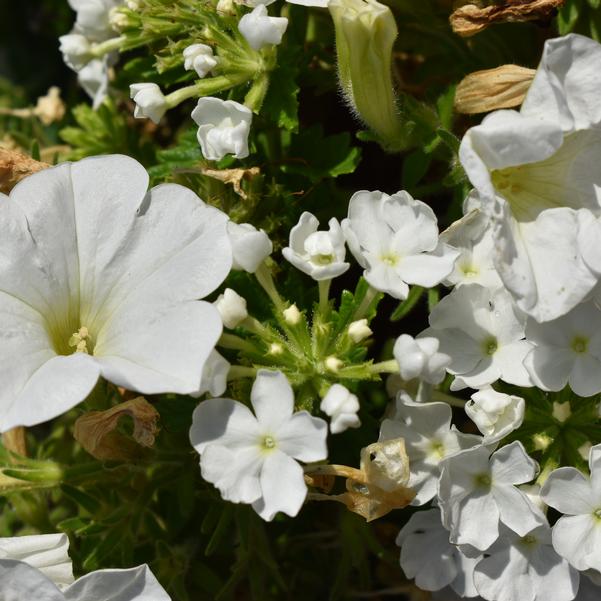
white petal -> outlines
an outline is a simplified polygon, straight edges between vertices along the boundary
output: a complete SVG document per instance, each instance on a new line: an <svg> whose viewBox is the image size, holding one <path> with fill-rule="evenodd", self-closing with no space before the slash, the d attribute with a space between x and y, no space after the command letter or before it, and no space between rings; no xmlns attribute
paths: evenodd
<svg viewBox="0 0 601 601"><path fill-rule="evenodd" d="M492 478L494 483L511 484L516 485L528 482L534 478L537 473L538 469L537 463L528 456L525 451L523 446L518 440L503 447L492 455L490 460Z"/></svg>
<svg viewBox="0 0 601 601"><path fill-rule="evenodd" d="M260 426L266 433L272 430L274 435L277 430L291 418L294 407L294 396L292 388L285 375L279 371L259 370L251 391L251 401Z"/></svg>
<svg viewBox="0 0 601 601"><path fill-rule="evenodd" d="M506 485L500 486L493 486L493 495L498 506L500 514L500 521L521 536L524 536L536 528L546 523L545 517L535 505L530 502L527 496L518 489L512 486Z"/></svg>
<svg viewBox="0 0 601 601"><path fill-rule="evenodd" d="M0 597L4 601L63 601L66 599L53 582L36 569L24 563L13 560L0 560Z"/></svg>
<svg viewBox="0 0 601 601"><path fill-rule="evenodd" d="M457 252L450 252L443 256L439 256L432 254L424 253L417 255L404 257L399 264L397 270L402 280L410 284L415 284L427 287L435 286L451 273L458 254Z"/></svg>
<svg viewBox="0 0 601 601"><path fill-rule="evenodd" d="M544 390L551 390L558 391L564 388L567 383L574 364L575 357L573 352L555 347L539 346L535 346L524 359L524 365L534 383L540 388Z"/></svg>
<svg viewBox="0 0 601 601"><path fill-rule="evenodd" d="M486 550L498 537L499 510L494 498L489 494L483 494L479 496L470 496L461 502L453 512L455 514L452 525L450 540L455 544L463 544L470 545L479 550Z"/></svg>
<svg viewBox="0 0 601 601"><path fill-rule="evenodd" d="M562 513L574 515L592 513L595 509L595 501L589 479L577 469L570 467L562 467L555 470L550 474L545 483L540 494L544 502Z"/></svg>
<svg viewBox="0 0 601 601"><path fill-rule="evenodd" d="M510 560L511 549L509 547L504 550L496 553L480 561L474 570L474 581L477 591L486 599L497 601L533 601L537 599L532 580L527 574L528 564L528 558L514 553Z"/></svg>
<svg viewBox="0 0 601 601"><path fill-rule="evenodd" d="M578 395L584 397L589 397L601 392L601 359L583 354L576 357L569 379L569 383L572 390Z"/></svg>
<svg viewBox="0 0 601 601"><path fill-rule="evenodd" d="M565 558L577 569L582 571L591 568L601 571L601 557L598 552L601 544L601 530L596 522L596 518L591 514L586 515L568 516L560 517L553 529L553 546L560 555Z"/></svg>
<svg viewBox="0 0 601 601"><path fill-rule="evenodd" d="M323 419L311 416L308 412L302 411L294 414L274 432L277 443L277 448L286 454L298 460L306 462L319 461L327 458L327 448L326 444L327 430L327 424Z"/></svg>
<svg viewBox="0 0 601 601"><path fill-rule="evenodd" d="M533 580L538 599L544 600L551 599L555 601L570 601L575 598L578 591L580 577L577 571L569 565L567 561L561 558L550 545L539 545L535 551L530 556L530 573Z"/></svg>

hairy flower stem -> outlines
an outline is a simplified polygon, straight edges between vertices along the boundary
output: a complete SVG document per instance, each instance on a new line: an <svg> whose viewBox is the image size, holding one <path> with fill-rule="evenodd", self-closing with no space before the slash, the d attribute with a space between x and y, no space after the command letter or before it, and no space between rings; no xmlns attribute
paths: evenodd
<svg viewBox="0 0 601 601"><path fill-rule="evenodd" d="M226 90L241 84L249 80L251 75L244 73L237 76L220 76L202 80L193 85L182 88L171 93L165 96L165 99L168 109L174 108L184 101L196 97L209 96Z"/></svg>
<svg viewBox="0 0 601 601"><path fill-rule="evenodd" d="M111 52L120 50L126 41L126 36L119 36L94 45L92 47L89 54L94 58L100 58Z"/></svg>
<svg viewBox="0 0 601 601"><path fill-rule="evenodd" d="M369 366L367 370L371 373L398 373L399 369L398 362L394 359L383 361Z"/></svg>
<svg viewBox="0 0 601 601"><path fill-rule="evenodd" d="M251 353L255 353L259 352L257 348L250 342L240 337L233 334L223 333L220 338L217 344L223 348L235 350L246 351Z"/></svg>
<svg viewBox="0 0 601 601"><path fill-rule="evenodd" d="M325 317L329 312L329 292L331 283L331 279L326 280L318 281L319 296L319 309L321 314Z"/></svg>
<svg viewBox="0 0 601 601"><path fill-rule="evenodd" d="M281 315L285 308L285 304L283 300L276 289L270 269L264 261L259 267L254 274L258 282L274 304L278 313Z"/></svg>
<svg viewBox="0 0 601 601"><path fill-rule="evenodd" d="M247 378L255 378L257 370L255 368L251 367L236 365L230 367L227 377L228 381Z"/></svg>
<svg viewBox="0 0 601 601"><path fill-rule="evenodd" d="M378 293L378 291L372 287L370 285L360 306L356 310L351 320L352 321L356 321L364 317L369 307L376 297Z"/></svg>

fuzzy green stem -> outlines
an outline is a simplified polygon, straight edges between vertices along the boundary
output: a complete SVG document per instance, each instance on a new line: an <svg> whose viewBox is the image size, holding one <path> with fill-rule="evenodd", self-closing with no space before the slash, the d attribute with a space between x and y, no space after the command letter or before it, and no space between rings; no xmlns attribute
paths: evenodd
<svg viewBox="0 0 601 601"><path fill-rule="evenodd" d="M369 307L377 295L379 291L373 288L374 287L369 286L364 298L360 305L356 310L351 320L352 321L356 321L364 317Z"/></svg>
<svg viewBox="0 0 601 601"><path fill-rule="evenodd" d="M275 306L279 315L281 315L286 307L284 302L277 290L274 283L271 271L264 261L259 267L254 274L258 282L267 294Z"/></svg>
<svg viewBox="0 0 601 601"><path fill-rule="evenodd" d="M384 361L370 365L367 370L371 373L399 373L399 367L398 362L394 359Z"/></svg>
<svg viewBox="0 0 601 601"><path fill-rule="evenodd" d="M465 408L466 400L459 398L439 390L433 389L431 395L433 401L441 401L446 403L454 407Z"/></svg>
<svg viewBox="0 0 601 601"><path fill-rule="evenodd" d="M175 91L165 96L165 100L166 104L169 109L173 108L188 99L196 97L209 96L224 91L247 81L250 77L246 74L240 74L236 76L221 76L204 79L190 86L185 87Z"/></svg>
<svg viewBox="0 0 601 601"><path fill-rule="evenodd" d="M94 45L91 48L89 53L91 57L96 58L100 58L111 52L116 50L120 50L126 41L126 36L119 36Z"/></svg>
<svg viewBox="0 0 601 601"><path fill-rule="evenodd" d="M226 333L222 333L217 345L228 349L236 350L245 351L253 353L257 353L258 351L253 344L246 340L233 334Z"/></svg>
<svg viewBox="0 0 601 601"><path fill-rule="evenodd" d="M329 302L328 304L329 296L329 292L331 283L331 279L326 280L322 280L318 282L319 296L319 307L320 313L324 316L328 315L329 309Z"/></svg>
<svg viewBox="0 0 601 601"><path fill-rule="evenodd" d="M251 367L236 365L230 367L227 377L228 381L247 378L255 378L257 370Z"/></svg>

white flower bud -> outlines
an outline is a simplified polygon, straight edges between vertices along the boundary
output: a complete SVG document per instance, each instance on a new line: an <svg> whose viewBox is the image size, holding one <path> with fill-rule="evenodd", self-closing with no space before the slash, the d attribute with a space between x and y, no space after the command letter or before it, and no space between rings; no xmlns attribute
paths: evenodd
<svg viewBox="0 0 601 601"><path fill-rule="evenodd" d="M360 427L361 423L357 414L360 406L357 396L353 394L345 387L339 384L333 384L330 388L320 404L320 409L331 418L330 425L330 430L332 434L340 433L349 428L355 428Z"/></svg>
<svg viewBox="0 0 601 601"><path fill-rule="evenodd" d="M450 364L451 359L448 355L438 352L439 340L433 337L423 337L415 339L409 335L403 334L396 340L393 350L394 356L399 365L400 374L403 380L411 380L415 378L419 378L431 384L438 384L444 379L447 366Z"/></svg>
<svg viewBox="0 0 601 601"><path fill-rule="evenodd" d="M60 50L63 55L64 62L73 70L78 71L82 69L92 58L91 51L91 45L88 39L82 34L73 33L59 37L60 46Z"/></svg>
<svg viewBox="0 0 601 601"><path fill-rule="evenodd" d="M199 126L197 137L205 158L211 160L220 160L227 154L232 154L237 158L244 158L248 156L248 138L252 116L252 111L242 104L229 100L225 101L212 97L203 97L198 100L197 106L191 114L192 118Z"/></svg>
<svg viewBox="0 0 601 601"><path fill-rule="evenodd" d="M284 351L284 347L280 343L276 342L270 344L268 352L270 355L277 356L282 355Z"/></svg>
<svg viewBox="0 0 601 601"><path fill-rule="evenodd" d="M269 17L265 5L261 4L254 8L252 12L244 15L239 21L238 28L241 33L252 48L257 51L266 46L272 44L276 45L281 43L282 38L288 24L288 19L280 17Z"/></svg>
<svg viewBox="0 0 601 601"><path fill-rule="evenodd" d="M370 328L367 323L367 319L361 319L351 323L348 327L348 334L353 342L358 343L367 338L371 336L373 332Z"/></svg>
<svg viewBox="0 0 601 601"><path fill-rule="evenodd" d="M330 356L325 359L324 364L327 370L335 373L339 371L339 369L343 366L343 362L338 358L334 356Z"/></svg>
<svg viewBox="0 0 601 601"><path fill-rule="evenodd" d="M231 329L237 327L242 321L248 317L247 306L246 300L233 290L227 287L214 303L220 314L225 327Z"/></svg>
<svg viewBox="0 0 601 601"><path fill-rule="evenodd" d="M484 436L483 444L497 442L521 425L524 417L525 403L523 398L498 392L491 388L478 391L471 396L471 400L466 403L465 410L467 414Z"/></svg>
<svg viewBox="0 0 601 601"><path fill-rule="evenodd" d="M250 224L238 224L229 220L227 227L227 232L232 245L233 259L232 269L237 270L243 270L253 274L265 259L270 255L273 249L272 243L266 233L262 230L258 230Z"/></svg>
<svg viewBox="0 0 601 601"><path fill-rule="evenodd" d="M120 7L113 7L109 13L109 25L114 31L119 32L128 27L129 19L127 15L120 11Z"/></svg>
<svg viewBox="0 0 601 601"><path fill-rule="evenodd" d="M184 59L184 68L187 70L195 70L197 74L200 78L204 78L218 63L218 59L213 55L213 51L211 47L205 44L198 43L191 45L184 49L183 53Z"/></svg>
<svg viewBox="0 0 601 601"><path fill-rule="evenodd" d="M294 304L289 307L283 311L284 320L288 325L293 326L297 325L301 319L301 314L297 306Z"/></svg>
<svg viewBox="0 0 601 601"><path fill-rule="evenodd" d="M135 118L150 118L154 123L158 124L168 108L165 97L157 84L153 83L138 83L130 85L130 96L136 104L134 115Z"/></svg>
<svg viewBox="0 0 601 601"><path fill-rule="evenodd" d="M138 11L140 8L140 4L139 0L126 0L125 3L126 7L132 11Z"/></svg>

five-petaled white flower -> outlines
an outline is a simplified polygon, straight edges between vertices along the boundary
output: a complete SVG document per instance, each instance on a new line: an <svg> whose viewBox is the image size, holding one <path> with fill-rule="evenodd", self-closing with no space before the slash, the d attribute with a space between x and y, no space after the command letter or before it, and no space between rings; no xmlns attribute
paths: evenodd
<svg viewBox="0 0 601 601"><path fill-rule="evenodd" d="M115 155L59 165L28 177L15 187L9 197L0 195L0 431L20 425L29 426L55 418L85 399L101 376L118 385L147 394L170 392L188 394L199 390L203 367L223 328L216 308L201 300L221 283L231 268L231 248L226 232L227 217L216 209L206 206L193 192L179 185L161 185L148 191L148 173L132 158Z"/></svg>
<svg viewBox="0 0 601 601"><path fill-rule="evenodd" d="M242 16L238 25L238 29L251 47L255 50L259 50L266 46L280 44L288 25L288 19L283 17L269 17L265 4L258 4L251 12Z"/></svg>
<svg viewBox="0 0 601 601"><path fill-rule="evenodd" d="M445 377L447 368L451 362L451 357L444 353L438 352L440 343L436 337L420 337L415 339L407 334L402 334L396 341L393 348L393 354L399 366L400 376L405 381L417 378L432 384L439 384Z"/></svg>
<svg viewBox="0 0 601 601"><path fill-rule="evenodd" d="M358 397L350 392L345 386L335 383L330 388L322 400L320 405L320 409L331 418L330 425L330 431L334 434L342 432L349 428L358 428L361 424L360 420L357 414L360 407Z"/></svg>
<svg viewBox="0 0 601 601"><path fill-rule="evenodd" d="M166 99L159 86L154 83L136 83L130 85L130 95L136 105L134 111L134 118L150 118L154 123L158 124L168 108Z"/></svg>
<svg viewBox="0 0 601 601"><path fill-rule="evenodd" d="M294 413L294 399L292 387L281 372L259 370L251 391L251 401L255 415L242 403L229 399L220 398L205 400L194 411L190 437L191 443L201 456L201 471L203 478L216 486L224 499L236 503L249 503L264 520L271 521L279 511L294 517L299 511L307 494L302 468L296 460L310 462L322 460L327 457L326 439L328 426L324 420L313 417L305 411Z"/></svg>
<svg viewBox="0 0 601 601"><path fill-rule="evenodd" d="M218 62L218 58L213 55L213 51L211 47L201 43L197 43L186 47L183 52L184 60L184 68L187 70L195 70L197 74L200 78L204 78L209 72L217 66Z"/></svg>

